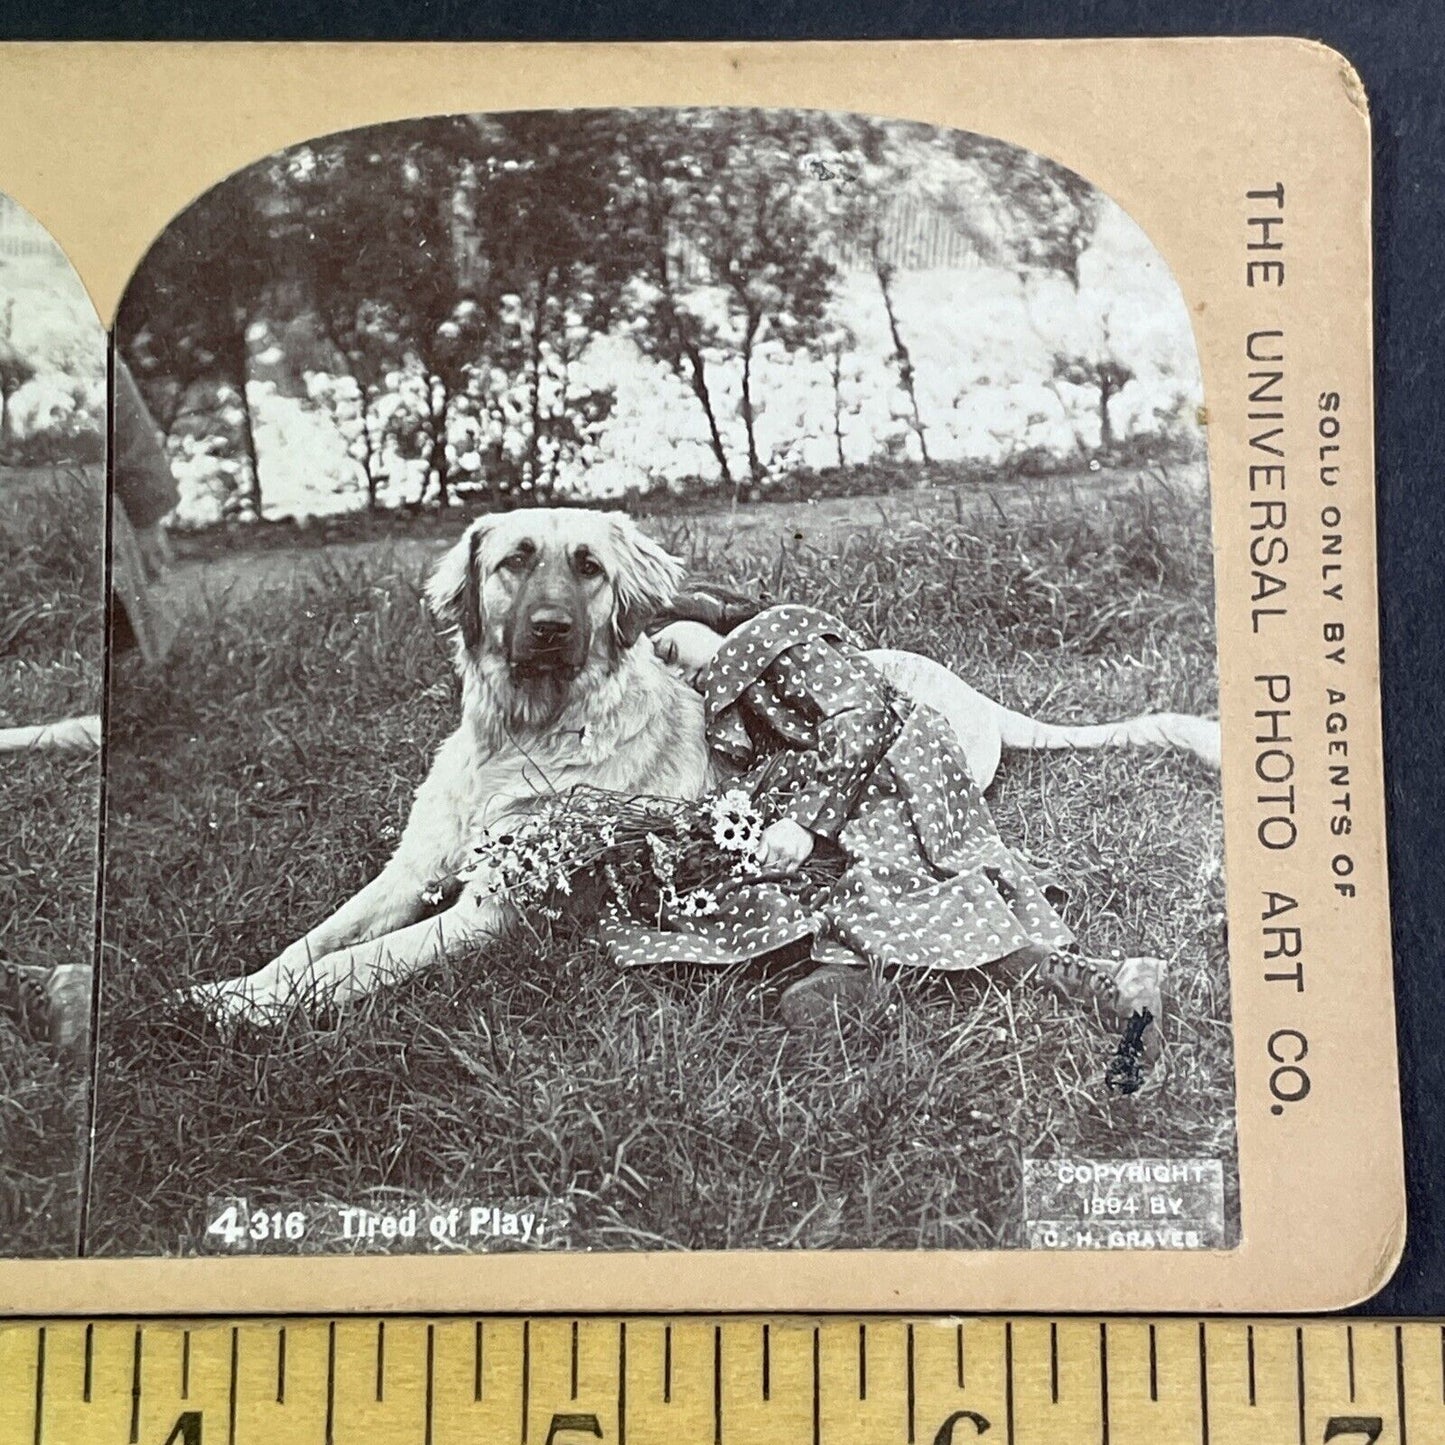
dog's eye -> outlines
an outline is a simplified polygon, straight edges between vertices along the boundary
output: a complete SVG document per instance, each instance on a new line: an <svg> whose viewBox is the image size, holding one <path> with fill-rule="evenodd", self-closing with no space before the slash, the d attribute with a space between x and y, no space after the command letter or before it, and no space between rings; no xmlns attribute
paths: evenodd
<svg viewBox="0 0 1445 1445"><path fill-rule="evenodd" d="M498 566L502 569L514 572L525 570L529 564L531 559L529 551L519 550L504 557Z"/></svg>
<svg viewBox="0 0 1445 1445"><path fill-rule="evenodd" d="M603 574L603 567L594 556L586 552L578 552L574 559L574 567L579 577L586 578L594 578Z"/></svg>

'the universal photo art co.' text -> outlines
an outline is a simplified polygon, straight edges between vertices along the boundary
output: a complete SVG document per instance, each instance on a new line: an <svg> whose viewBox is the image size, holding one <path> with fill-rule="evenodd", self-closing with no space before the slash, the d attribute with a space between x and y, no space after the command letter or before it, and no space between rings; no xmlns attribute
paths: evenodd
<svg viewBox="0 0 1445 1445"><path fill-rule="evenodd" d="M1376 619L1359 613L1358 597L1371 570L1371 517L1356 500L1359 478L1348 458L1359 447L1362 401L1333 380L1300 396L1298 342L1287 321L1292 288L1301 287L1291 255L1299 221L1284 181L1277 179L1244 187L1239 282L1249 298L1248 322L1240 347L1242 414L1234 421L1247 441L1245 468L1233 487L1248 515L1248 591L1222 599L1225 610L1247 624L1254 664L1249 685L1251 787L1246 801L1254 864L1251 868L1249 963L1269 989L1269 1019L1262 1038L1263 1105L1274 1119L1310 1099L1319 1057L1312 1058L1308 1004L1318 968L1329 965L1327 938L1351 925L1347 917L1326 925L1305 894L1331 896L1342 909L1383 909L1384 896L1362 896L1357 882L1356 787L1362 727L1378 718L1378 694L1360 695L1346 670L1367 634L1372 647Z"/></svg>

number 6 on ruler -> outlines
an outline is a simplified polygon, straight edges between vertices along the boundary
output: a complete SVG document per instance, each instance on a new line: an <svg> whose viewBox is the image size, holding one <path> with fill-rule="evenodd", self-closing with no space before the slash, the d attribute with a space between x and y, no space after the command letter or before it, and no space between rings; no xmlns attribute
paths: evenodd
<svg viewBox="0 0 1445 1445"><path fill-rule="evenodd" d="M991 1428L991 1422L985 1417L971 1410L959 1410L947 1418L940 1427L934 1439L933 1445L954 1445L955 1437L955 1426L961 1421L967 1421L973 1427L975 1434L980 1436Z"/></svg>

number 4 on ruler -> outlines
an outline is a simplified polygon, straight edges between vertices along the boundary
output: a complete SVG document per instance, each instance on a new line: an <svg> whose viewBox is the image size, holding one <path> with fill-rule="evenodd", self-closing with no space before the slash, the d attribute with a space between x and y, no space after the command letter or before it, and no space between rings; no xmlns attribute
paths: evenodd
<svg viewBox="0 0 1445 1445"><path fill-rule="evenodd" d="M198 1411L188 1411L180 1414L162 1445L203 1445L202 1422L202 1413Z"/></svg>

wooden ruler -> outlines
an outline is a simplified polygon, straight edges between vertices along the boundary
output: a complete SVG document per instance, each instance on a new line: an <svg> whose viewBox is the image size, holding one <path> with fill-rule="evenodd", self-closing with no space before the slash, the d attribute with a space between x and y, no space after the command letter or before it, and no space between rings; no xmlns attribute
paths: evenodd
<svg viewBox="0 0 1445 1445"><path fill-rule="evenodd" d="M907 1319L892 1318L351 1318L180 1322L56 1321L0 1325L0 1445L460 1445L956 1445L986 1437L999 1445L1406 1445L1445 1443L1445 1325L1424 1322L1032 1318Z"/></svg>

